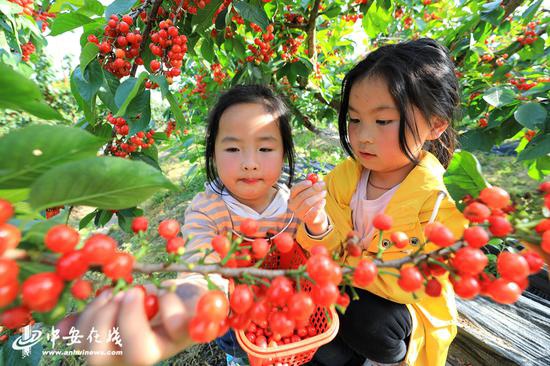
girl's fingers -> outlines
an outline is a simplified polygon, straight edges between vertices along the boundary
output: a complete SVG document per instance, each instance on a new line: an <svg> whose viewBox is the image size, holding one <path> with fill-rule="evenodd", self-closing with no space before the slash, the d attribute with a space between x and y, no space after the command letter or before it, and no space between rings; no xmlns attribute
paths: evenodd
<svg viewBox="0 0 550 366"><path fill-rule="evenodd" d="M290 198L293 198L305 190L313 186L310 180L304 180L293 185L290 191Z"/></svg>

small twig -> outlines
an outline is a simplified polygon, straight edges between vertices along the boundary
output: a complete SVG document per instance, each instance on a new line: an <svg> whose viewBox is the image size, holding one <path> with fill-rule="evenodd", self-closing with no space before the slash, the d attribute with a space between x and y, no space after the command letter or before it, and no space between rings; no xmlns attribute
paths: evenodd
<svg viewBox="0 0 550 366"><path fill-rule="evenodd" d="M142 42L139 51L139 55L141 56L149 39L150 33L155 22L158 10L163 0L154 0L152 8L147 18L147 23L144 31L142 37ZM138 65L134 61L131 71L130 76L135 77Z"/></svg>

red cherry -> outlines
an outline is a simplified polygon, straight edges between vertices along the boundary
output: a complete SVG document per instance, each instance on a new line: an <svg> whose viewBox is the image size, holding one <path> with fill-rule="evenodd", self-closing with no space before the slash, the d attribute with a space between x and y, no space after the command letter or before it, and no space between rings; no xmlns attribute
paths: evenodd
<svg viewBox="0 0 550 366"><path fill-rule="evenodd" d="M32 318L31 312L27 308L22 306L18 306L4 311L0 316L0 325L6 328L11 329L16 329L21 328L25 326L31 322Z"/></svg>
<svg viewBox="0 0 550 366"><path fill-rule="evenodd" d="M134 259L131 254L122 252L118 252L113 254L109 260L104 264L102 270L106 276L113 280L123 279L131 275L134 263Z"/></svg>
<svg viewBox="0 0 550 366"><path fill-rule="evenodd" d="M175 237L170 239L169 239L166 244L166 252L172 254L183 254L183 252L185 245L185 239L184 239L180 237Z"/></svg>
<svg viewBox="0 0 550 366"><path fill-rule="evenodd" d="M471 247L463 247L456 252L454 257L452 261L452 265L457 269L460 274L465 275L470 275L474 276L482 272L485 267L488 263L488 259L482 251L478 249Z"/></svg>
<svg viewBox="0 0 550 366"><path fill-rule="evenodd" d="M213 290L207 292L201 297L197 303L196 309L197 315L208 320L213 321L219 322L223 320L228 316L229 312L229 303L225 293L219 290Z"/></svg>
<svg viewBox="0 0 550 366"><path fill-rule="evenodd" d="M261 259L265 257L268 254L269 250L269 244L267 240L262 238L256 238L252 243L252 254L255 259Z"/></svg>
<svg viewBox="0 0 550 366"><path fill-rule="evenodd" d="M307 320L311 315L315 309L315 305L310 295L302 291L294 294L290 299L288 306L288 313L291 318L297 320Z"/></svg>
<svg viewBox="0 0 550 366"><path fill-rule="evenodd" d="M254 300L254 296L248 285L242 284L236 286L232 294L231 295L229 300L231 308L236 314L243 314L247 312L252 305Z"/></svg>
<svg viewBox="0 0 550 366"><path fill-rule="evenodd" d="M510 199L509 194L504 189L497 187L488 187L483 189L480 193L479 198L492 209L500 209L505 207L509 205Z"/></svg>
<svg viewBox="0 0 550 366"><path fill-rule="evenodd" d="M16 248L19 243L21 239L21 233L18 228L13 225L5 223L6 224L0 224L0 257L7 250Z"/></svg>
<svg viewBox="0 0 550 366"><path fill-rule="evenodd" d="M62 253L66 253L74 250L80 239L79 232L67 225L62 224L60 225L56 225L49 229L44 239L45 245L51 250L55 252Z"/></svg>
<svg viewBox="0 0 550 366"><path fill-rule="evenodd" d="M483 223L488 219L491 214L491 210L485 205L481 203L477 202L472 202L465 208L463 213L466 219L474 223Z"/></svg>
<svg viewBox="0 0 550 366"><path fill-rule="evenodd" d="M527 252L522 253L522 255L526 260L528 264L530 272L530 274L534 274L540 271L544 265L544 261L540 255L535 252L529 251Z"/></svg>
<svg viewBox="0 0 550 366"><path fill-rule="evenodd" d="M451 282L453 285L456 294L462 298L469 299L473 298L479 294L481 289L479 281L475 278L471 276L467 275L463 275L455 278L451 277Z"/></svg>
<svg viewBox="0 0 550 366"><path fill-rule="evenodd" d="M19 268L17 264L14 260L6 258L0 258L0 286L3 286L11 282L17 282L17 277L19 273Z"/></svg>
<svg viewBox="0 0 550 366"><path fill-rule="evenodd" d="M4 285L0 285L0 308L8 305L12 303L18 295L19 285L17 281L10 281Z"/></svg>
<svg viewBox="0 0 550 366"><path fill-rule="evenodd" d="M64 286L62 278L54 273L40 273L38 274L32 275L25 280L22 286L22 302L30 309L39 312L47 312L53 309L57 303Z"/></svg>
<svg viewBox="0 0 550 366"><path fill-rule="evenodd" d="M155 72L159 70L161 66L160 62L157 60L152 60L150 63L150 67L153 72Z"/></svg>
<svg viewBox="0 0 550 366"><path fill-rule="evenodd" d="M14 209L10 202L6 200L2 199L0 199L0 225L5 223L12 217L14 213Z"/></svg>
<svg viewBox="0 0 550 366"><path fill-rule="evenodd" d="M455 239L452 231L439 222L434 222L426 225L425 229L425 233L429 241L430 241L437 245L442 247L446 247L450 246L455 243Z"/></svg>
<svg viewBox="0 0 550 366"><path fill-rule="evenodd" d="M364 259L360 261L355 269L353 276L353 283L359 287L365 287L369 285L376 279L378 272L376 265L370 259Z"/></svg>
<svg viewBox="0 0 550 366"><path fill-rule="evenodd" d="M227 237L221 235L217 235L212 239L211 244L214 250L223 258L226 256L230 249L230 243Z"/></svg>
<svg viewBox="0 0 550 366"><path fill-rule="evenodd" d="M408 292L413 292L419 290L422 286L423 279L422 275L417 267L411 266L409 267L405 267L400 270L400 277L398 281L399 286L404 290Z"/></svg>
<svg viewBox="0 0 550 366"><path fill-rule="evenodd" d="M147 294L144 298L144 302L145 312L148 320L151 320L158 312L159 308L159 304L157 295L153 294Z"/></svg>
<svg viewBox="0 0 550 366"><path fill-rule="evenodd" d="M106 263L112 256L115 252L117 245L116 241L112 238L106 235L102 234L95 234L87 239L82 250L84 254L84 259L91 265L102 265Z"/></svg>
<svg viewBox="0 0 550 366"><path fill-rule="evenodd" d="M159 235L165 239L170 239L177 236L180 231L180 225L177 220L172 219L169 219L162 221L159 225L158 229Z"/></svg>
<svg viewBox="0 0 550 366"><path fill-rule="evenodd" d="M362 253L362 249L361 248L358 244L350 243L349 243L346 248L347 251L349 256L354 257L360 257Z"/></svg>
<svg viewBox="0 0 550 366"><path fill-rule="evenodd" d="M514 230L511 224L505 217L499 216L491 216L489 219L489 231L495 236L499 237L503 237L509 234Z"/></svg>
<svg viewBox="0 0 550 366"><path fill-rule="evenodd" d="M219 330L219 323L211 321L198 316L196 316L190 320L188 331L190 336L195 342L202 343L207 343L213 340L217 337Z"/></svg>
<svg viewBox="0 0 550 366"><path fill-rule="evenodd" d="M396 247L401 249L406 247L409 243L409 239L406 233L398 231L392 233L390 238Z"/></svg>
<svg viewBox="0 0 550 366"><path fill-rule="evenodd" d="M489 235L483 227L479 226L472 226L474 227L469 227L465 230L463 235L464 239L470 247L475 248L480 248L486 245L489 239Z"/></svg>
<svg viewBox="0 0 550 366"><path fill-rule="evenodd" d="M258 230L259 229L259 225L257 221L252 219L246 219L241 222L240 228L240 232L244 235L248 237L250 237L254 235Z"/></svg>
<svg viewBox="0 0 550 366"><path fill-rule="evenodd" d="M526 277L530 274L530 270L529 265L526 259L522 256L516 253L505 251L499 254L497 258L497 267L498 271L502 277L508 280L513 281L520 281Z"/></svg>
<svg viewBox="0 0 550 366"><path fill-rule="evenodd" d="M74 282L71 288L71 293L76 299L85 300L91 296L92 292L92 283L86 280L80 279Z"/></svg>
<svg viewBox="0 0 550 366"><path fill-rule="evenodd" d="M426 294L433 297L437 297L441 295L442 287L440 283L437 279L433 278L432 278L427 282L425 290Z"/></svg>
<svg viewBox="0 0 550 366"><path fill-rule="evenodd" d="M306 179L309 180L312 184L312 185L318 182L318 175L315 173L308 173Z"/></svg>
<svg viewBox="0 0 550 366"><path fill-rule="evenodd" d="M344 308L347 308L350 303L350 298L348 294L346 293L344 293L339 295L336 303Z"/></svg>
<svg viewBox="0 0 550 366"><path fill-rule="evenodd" d="M324 284L317 284L312 287L311 296L315 304L327 307L333 304L337 301L339 294L338 287L333 283L326 283Z"/></svg>
<svg viewBox="0 0 550 366"><path fill-rule="evenodd" d="M511 304L517 301L521 294L521 290L519 286L515 282L509 281L503 278L498 278L489 285L488 291L494 301L503 304Z"/></svg>
<svg viewBox="0 0 550 366"><path fill-rule="evenodd" d="M385 231L391 229L391 228L393 221L391 217L387 215L383 214L377 214L374 218L372 223L375 228L379 230Z"/></svg>
<svg viewBox="0 0 550 366"><path fill-rule="evenodd" d="M70 281L82 276L88 269L88 263L86 260L82 251L75 251L66 253L61 257L58 260L56 264L56 273L62 278L67 281Z"/></svg>
<svg viewBox="0 0 550 366"><path fill-rule="evenodd" d="M287 253L291 251L293 249L294 245L294 240L290 234L284 232L276 236L273 240L275 245L278 251L282 253Z"/></svg>
<svg viewBox="0 0 550 366"><path fill-rule="evenodd" d="M148 226L148 222L147 218L143 216L138 216L140 217L135 217L132 222L131 228L134 233L137 233L141 231L146 233Z"/></svg>
<svg viewBox="0 0 550 366"><path fill-rule="evenodd" d="M269 301L274 305L282 306L286 305L289 299L294 293L294 287L292 281L286 277L282 276L278 276L272 281L271 286L267 289L267 293L266 295Z"/></svg>

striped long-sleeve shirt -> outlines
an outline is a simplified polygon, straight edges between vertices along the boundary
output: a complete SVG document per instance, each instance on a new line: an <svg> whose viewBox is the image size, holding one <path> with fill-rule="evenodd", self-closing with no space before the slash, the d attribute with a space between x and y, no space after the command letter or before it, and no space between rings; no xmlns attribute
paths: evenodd
<svg viewBox="0 0 550 366"><path fill-rule="evenodd" d="M300 222L288 207L289 189L283 185L277 185L278 190L273 200L262 213L257 213L247 206L239 202L225 191L219 194L207 182L204 192L199 193L195 196L185 212L184 224L182 228L183 236L187 238L186 251L201 249L210 249L212 239L217 235L223 235L232 231L237 232L242 221L248 218L255 219L259 225L258 231L254 237L265 237L268 232L273 235L284 231L294 237ZM215 253L208 257L208 262L221 260ZM197 261L202 255L191 256L188 260L192 262Z"/></svg>

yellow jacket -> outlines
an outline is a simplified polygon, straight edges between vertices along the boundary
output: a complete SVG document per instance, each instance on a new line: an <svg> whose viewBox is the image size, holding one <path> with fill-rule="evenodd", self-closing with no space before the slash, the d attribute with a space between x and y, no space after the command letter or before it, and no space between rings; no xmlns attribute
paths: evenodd
<svg viewBox="0 0 550 366"><path fill-rule="evenodd" d="M436 298L427 296L423 291L415 292L416 297L400 288L396 277L389 275L379 275L375 281L365 289L379 296L398 303L406 304L413 318L413 329L406 357L407 365L444 366L446 360L448 349L456 333L456 322L457 314L453 288L446 275L438 278L443 286L442 296ZM400 185L386 208L385 213L393 218L393 225L390 231L384 233L383 238L389 240L392 231L402 231L408 234L411 243L406 247L401 249L392 246L384 252L382 259L386 261L397 259L412 253L420 243L425 241L423 228L430 221L439 192L447 193L443 180L444 169L435 156L428 152L424 152L419 165L414 168ZM327 197L326 209L334 229L320 240L316 240L307 235L303 224L298 228L297 241L307 250L320 243L330 250L339 250L347 235L353 228L350 203L359 181L362 167L358 162L349 158L336 166L326 177ZM435 220L444 224L453 231L457 239L461 237L467 222L448 194L441 202ZM363 258L368 257L375 258L377 251L378 235L376 233L367 251L363 251ZM356 265L360 258L349 257L344 261L351 265ZM431 251L437 248L432 244L425 246L425 251Z"/></svg>

